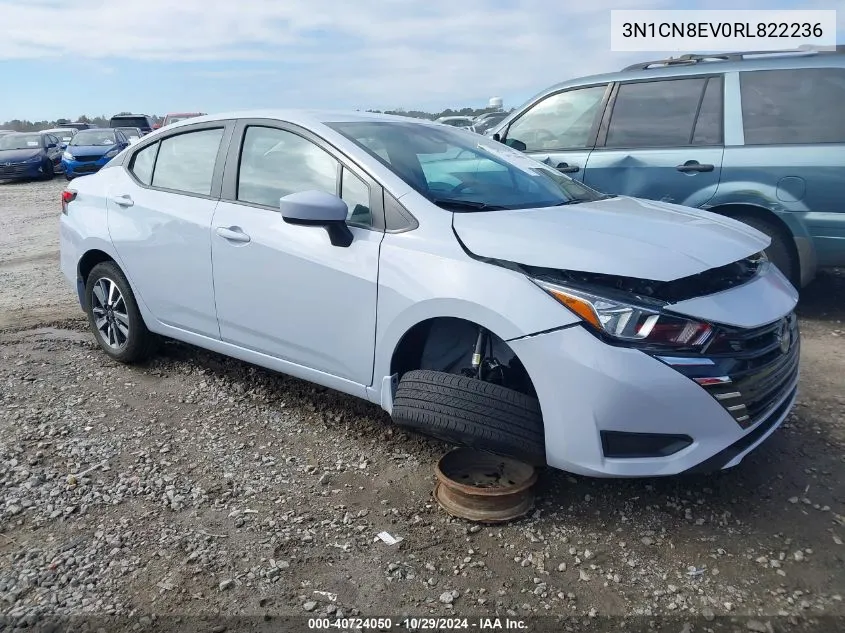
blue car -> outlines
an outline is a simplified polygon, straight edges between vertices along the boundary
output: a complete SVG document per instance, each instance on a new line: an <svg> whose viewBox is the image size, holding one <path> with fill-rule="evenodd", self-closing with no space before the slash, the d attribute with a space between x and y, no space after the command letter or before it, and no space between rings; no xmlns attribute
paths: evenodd
<svg viewBox="0 0 845 633"><path fill-rule="evenodd" d="M61 159L62 155L61 145L58 139L51 134L43 133L13 133L0 136L0 180L19 180L40 178L51 179L57 171L62 169Z"/></svg>
<svg viewBox="0 0 845 633"><path fill-rule="evenodd" d="M66 179L71 180L78 176L91 174L98 171L130 144L123 132L117 129L99 128L79 131L67 146L62 158Z"/></svg>

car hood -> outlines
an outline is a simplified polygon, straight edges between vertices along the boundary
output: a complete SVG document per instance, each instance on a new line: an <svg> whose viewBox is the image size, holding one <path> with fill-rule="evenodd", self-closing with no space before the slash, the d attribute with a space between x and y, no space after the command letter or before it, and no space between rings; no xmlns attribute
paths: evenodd
<svg viewBox="0 0 845 633"><path fill-rule="evenodd" d="M0 164L7 162L19 162L27 160L42 153L42 149L15 149L11 150L0 150Z"/></svg>
<svg viewBox="0 0 845 633"><path fill-rule="evenodd" d="M704 211L667 203L619 196L596 201L549 208L462 213L453 213L453 227L460 241L473 255L536 267L623 276L658 281L672 281L737 261L765 249L770 243L769 237L745 224Z"/></svg>
<svg viewBox="0 0 845 633"><path fill-rule="evenodd" d="M117 145L110 146L96 145L92 146L74 145L66 148L69 153L74 156L102 156L118 147Z"/></svg>

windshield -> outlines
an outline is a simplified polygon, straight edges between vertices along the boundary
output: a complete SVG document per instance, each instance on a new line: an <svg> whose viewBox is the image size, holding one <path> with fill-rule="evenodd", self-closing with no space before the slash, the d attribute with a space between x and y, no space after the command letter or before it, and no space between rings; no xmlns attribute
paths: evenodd
<svg viewBox="0 0 845 633"><path fill-rule="evenodd" d="M193 117L190 115L178 115L174 116L170 116L166 117L165 124L170 124L185 120Z"/></svg>
<svg viewBox="0 0 845 633"><path fill-rule="evenodd" d="M49 132L57 137L64 142L69 142L73 138L74 134L74 130L56 130Z"/></svg>
<svg viewBox="0 0 845 633"><path fill-rule="evenodd" d="M40 134L13 134L0 136L0 150L38 149L42 147L42 142Z"/></svg>
<svg viewBox="0 0 845 633"><path fill-rule="evenodd" d="M347 122L327 124L376 158L421 194L439 206L457 211L474 211L547 207L601 199L601 194L561 174L554 169L502 144L471 133L452 129L448 127L407 122L379 122Z"/></svg>
<svg viewBox="0 0 845 633"><path fill-rule="evenodd" d="M76 134L70 143L73 146L110 146L116 144L115 133L110 130L82 130Z"/></svg>
<svg viewBox="0 0 845 633"><path fill-rule="evenodd" d="M137 128L130 128L122 127L117 129L121 131L129 138L140 138L141 134Z"/></svg>

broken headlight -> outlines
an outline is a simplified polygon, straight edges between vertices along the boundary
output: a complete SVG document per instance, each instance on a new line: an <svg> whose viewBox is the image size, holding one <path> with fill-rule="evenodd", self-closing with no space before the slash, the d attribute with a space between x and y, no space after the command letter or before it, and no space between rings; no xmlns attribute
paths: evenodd
<svg viewBox="0 0 845 633"><path fill-rule="evenodd" d="M626 342L648 346L678 348L700 348L708 341L713 333L713 328L710 324L663 313L658 307L637 304L626 300L605 297L578 289L574 289L544 280L532 279L533 282L582 319L586 324L599 333L621 342Z"/></svg>

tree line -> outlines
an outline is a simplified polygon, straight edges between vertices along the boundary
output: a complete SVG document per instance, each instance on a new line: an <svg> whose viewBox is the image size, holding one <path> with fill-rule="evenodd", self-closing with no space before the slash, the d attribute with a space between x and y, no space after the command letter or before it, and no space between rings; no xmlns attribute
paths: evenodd
<svg viewBox="0 0 845 633"><path fill-rule="evenodd" d="M0 124L0 129L9 129L21 132L32 132L45 129L56 128L71 122L80 122L89 123L97 127L109 127L109 116L104 115L92 116L82 115L76 118L59 118L55 120L47 120L35 121L15 119ZM150 116L154 122L161 122L163 117L155 115ZM118 114L132 114L129 112L121 112Z"/></svg>
<svg viewBox="0 0 845 633"><path fill-rule="evenodd" d="M15 119L0 124L0 129L9 129L21 132L30 132L59 127L70 122L81 122L90 123L95 126L108 127L110 117L104 115L92 116L82 115L74 119L60 118L52 121L48 120L34 121ZM399 115L432 120L444 116L475 116L495 110L491 108L474 108L466 107L458 109L448 108L440 112L427 112L419 110L406 110L401 108L392 110L366 110L369 112ZM159 123L163 120L163 116L151 115L154 121ZM118 114L131 114L128 112L122 112Z"/></svg>

